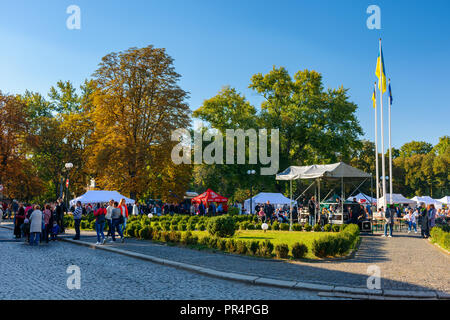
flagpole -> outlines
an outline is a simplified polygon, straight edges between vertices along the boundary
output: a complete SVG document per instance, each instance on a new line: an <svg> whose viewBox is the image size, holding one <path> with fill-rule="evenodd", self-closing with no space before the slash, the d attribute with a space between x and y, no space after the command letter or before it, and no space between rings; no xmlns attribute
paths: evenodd
<svg viewBox="0 0 450 320"><path fill-rule="evenodd" d="M392 205L393 182L392 169L392 156L391 137L391 102L390 93L388 101L389 101L388 107L389 127L389 172L390 192L390 204ZM389 80L389 89L390 87L390 78Z"/></svg>
<svg viewBox="0 0 450 320"><path fill-rule="evenodd" d="M382 179L383 177L382 186L383 190L382 193L383 198L384 196L383 207L385 213L386 211L387 204L386 193L386 178L385 165L384 142L384 128L383 105L383 73L384 73L382 61L381 60L380 65L380 82L379 86L380 92L380 109L381 114L380 118L381 124L381 145L382 167ZM380 47L380 59L382 60L382 54L381 37L379 41Z"/></svg>
<svg viewBox="0 0 450 320"><path fill-rule="evenodd" d="M379 187L379 172L378 153L378 119L377 110L376 94L375 97L375 153L376 173L376 200L377 198L376 204L377 208L377 212L378 214L379 206L378 202L380 190ZM375 89L375 94L376 92L376 85L377 87L376 81L374 85Z"/></svg>

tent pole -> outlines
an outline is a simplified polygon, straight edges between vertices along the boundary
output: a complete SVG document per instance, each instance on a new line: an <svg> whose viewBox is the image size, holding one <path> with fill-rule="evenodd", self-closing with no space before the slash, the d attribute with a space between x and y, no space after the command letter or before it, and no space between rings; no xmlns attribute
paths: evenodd
<svg viewBox="0 0 450 320"><path fill-rule="evenodd" d="M292 231L292 180L290 180L290 227L289 231Z"/></svg>
<svg viewBox="0 0 450 320"><path fill-rule="evenodd" d="M321 200L320 197L320 178L318 178L318 211L317 211L315 224L317 224L317 221L319 221L320 213L320 204Z"/></svg>
<svg viewBox="0 0 450 320"><path fill-rule="evenodd" d="M341 179L341 204L342 216L344 213L344 202L345 196L344 185L344 181L342 176Z"/></svg>

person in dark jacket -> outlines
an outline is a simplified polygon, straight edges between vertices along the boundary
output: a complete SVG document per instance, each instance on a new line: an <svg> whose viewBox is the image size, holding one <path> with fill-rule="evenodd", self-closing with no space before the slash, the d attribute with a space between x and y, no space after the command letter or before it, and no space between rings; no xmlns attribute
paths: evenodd
<svg viewBox="0 0 450 320"><path fill-rule="evenodd" d="M429 229L429 225L428 212L426 208L424 203L421 203L420 210L419 208L419 212L421 219L421 236L426 239L427 238L430 236Z"/></svg>
<svg viewBox="0 0 450 320"><path fill-rule="evenodd" d="M22 203L20 203L19 206L18 210L15 216L15 221L14 234L16 238L21 238L22 236L22 231L21 227L24 222L25 218L26 218L25 211L24 207Z"/></svg>
<svg viewBox="0 0 450 320"><path fill-rule="evenodd" d="M273 219L274 208L270 203L268 200L264 206L265 220L267 223L270 219L271 223Z"/></svg>
<svg viewBox="0 0 450 320"><path fill-rule="evenodd" d="M66 207L61 198L59 198L55 209L56 215L56 221L59 227L59 231L62 233L65 233L64 223L63 221L64 217L64 213L67 211Z"/></svg>
<svg viewBox="0 0 450 320"><path fill-rule="evenodd" d="M309 224L312 225L314 224L316 211L317 204L316 203L315 198L313 195L309 201L308 201L309 219Z"/></svg>

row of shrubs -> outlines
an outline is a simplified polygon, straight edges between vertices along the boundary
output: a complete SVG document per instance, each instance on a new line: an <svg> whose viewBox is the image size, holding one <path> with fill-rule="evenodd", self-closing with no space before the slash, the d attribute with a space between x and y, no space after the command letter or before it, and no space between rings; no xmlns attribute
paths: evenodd
<svg viewBox="0 0 450 320"><path fill-rule="evenodd" d="M358 226L354 224L349 225L344 225L343 231L339 233L335 234L326 235L318 239L315 239L312 244L312 251L314 255L321 258L330 257L340 256L344 255L356 246L359 241L359 233L360 231Z"/></svg>
<svg viewBox="0 0 450 320"><path fill-rule="evenodd" d="M344 225L335 225L327 224L322 227L321 225L317 224L313 226L307 223L303 225L295 222L292 226L293 231L304 231L311 232L309 231L320 232L322 231L327 232L338 232L342 231ZM238 224L240 230L260 230L262 224L261 222L255 223L245 221ZM274 230L289 231L289 223L280 223L276 221L271 224L268 224L268 230Z"/></svg>
<svg viewBox="0 0 450 320"><path fill-rule="evenodd" d="M437 225L431 229L431 234L430 232L432 242L437 244L443 248L450 251L450 226L446 225Z"/></svg>
<svg viewBox="0 0 450 320"><path fill-rule="evenodd" d="M137 223L128 224L125 232L126 236L149 240L175 244L181 244L187 246L198 246L237 254L258 256L270 258L275 255L277 258L286 259L290 257L289 253L290 249L287 244L282 244L274 245L270 240L260 241L251 241L237 240L230 238L223 238L215 236L206 236L200 238L189 231L185 232L175 231L164 231L155 229L148 225L145 226L140 229ZM297 259L304 258L308 252L308 247L304 244L296 243L291 247L292 258Z"/></svg>

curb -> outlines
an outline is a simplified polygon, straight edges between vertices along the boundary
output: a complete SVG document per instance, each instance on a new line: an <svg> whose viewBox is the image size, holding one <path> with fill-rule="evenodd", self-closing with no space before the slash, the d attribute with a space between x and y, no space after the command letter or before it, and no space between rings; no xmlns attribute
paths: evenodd
<svg viewBox="0 0 450 320"><path fill-rule="evenodd" d="M379 300L394 299L435 299L450 300L450 294L433 290L427 291L412 291L390 290L372 290L365 288L339 286L335 285L327 285L304 282L282 280L221 271L209 268L160 258L152 256L120 249L96 245L88 242L63 238L59 239L62 241L87 247L111 252L142 260L148 261L197 273L212 277L255 285L259 285L301 290L317 291L319 296L360 299L375 299ZM5 226L0 227L12 230L12 228Z"/></svg>

